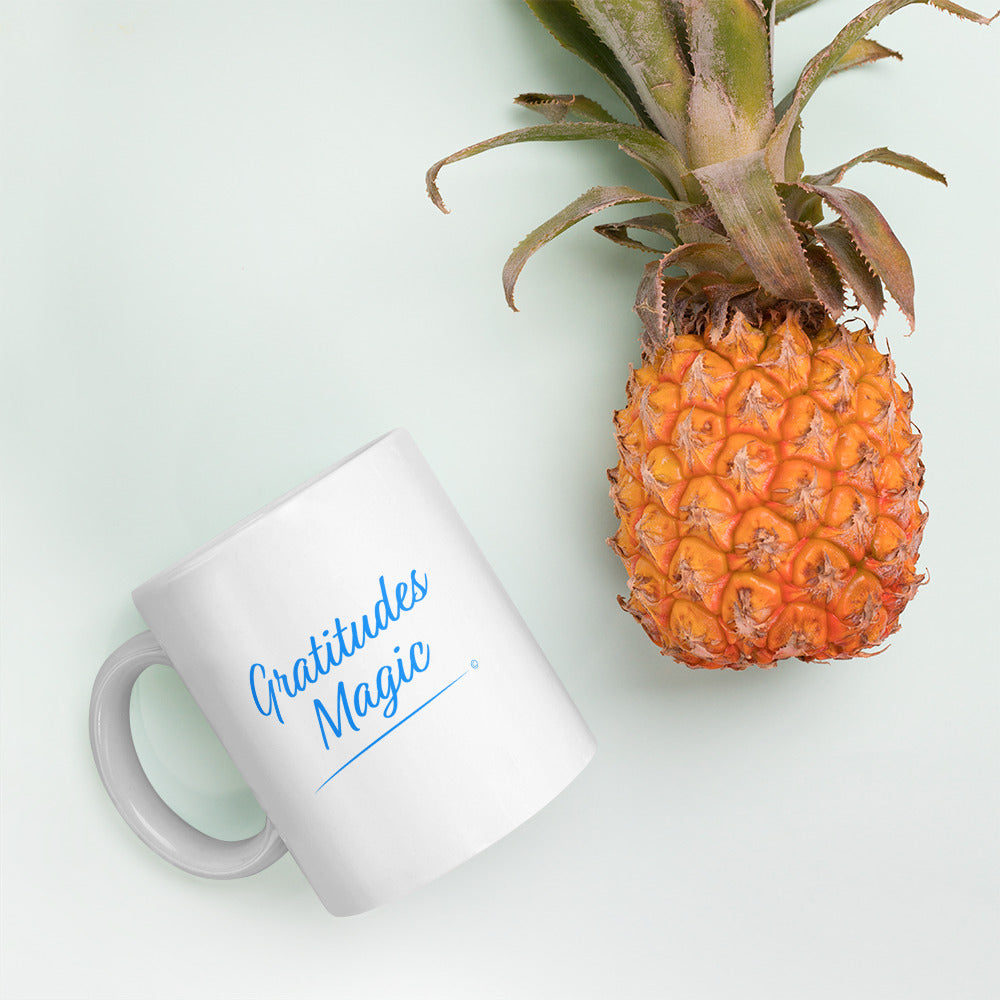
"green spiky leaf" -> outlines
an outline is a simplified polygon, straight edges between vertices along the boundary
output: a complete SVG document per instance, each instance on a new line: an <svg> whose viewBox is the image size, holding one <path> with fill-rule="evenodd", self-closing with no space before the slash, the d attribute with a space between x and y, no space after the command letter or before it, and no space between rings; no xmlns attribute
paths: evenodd
<svg viewBox="0 0 1000 1000"><path fill-rule="evenodd" d="M537 250L574 225L591 215L608 208L624 204L647 203L659 204L669 208L674 212L685 204L647 194L626 186L612 187L593 187L527 235L510 255L503 269L503 284L508 305L516 311L513 296L515 284L526 262Z"/></svg>
<svg viewBox="0 0 1000 1000"><path fill-rule="evenodd" d="M948 186L944 175L924 162L912 156L895 152L884 147L880 147L865 152L838 166L821 174L802 177L803 182L812 185L838 185L848 170L861 163L880 163L904 169Z"/></svg>
<svg viewBox="0 0 1000 1000"><path fill-rule="evenodd" d="M875 326L884 311L885 301L881 281L872 271L855 244L846 226L840 221L815 227L814 234L828 252L840 275L844 286L853 290L860 304L868 311Z"/></svg>
<svg viewBox="0 0 1000 1000"><path fill-rule="evenodd" d="M818 296L828 313L835 319L839 318L844 309L845 289L837 267L827 250L820 244L814 243L807 246L805 250L807 261Z"/></svg>
<svg viewBox="0 0 1000 1000"><path fill-rule="evenodd" d="M525 93L515 98L514 103L539 113L553 123L557 123L569 120L610 123L621 123L596 102L583 96L574 94L554 95L535 93Z"/></svg>
<svg viewBox="0 0 1000 1000"><path fill-rule="evenodd" d="M798 300L814 299L816 294L802 245L788 217L760 151L735 159L726 160L694 171L734 247L742 256L764 289L779 298Z"/></svg>
<svg viewBox="0 0 1000 1000"><path fill-rule="evenodd" d="M617 223L606 223L594 227L596 232L620 246L661 255L667 252L662 248L650 246L631 236L630 230L637 229L662 237L673 245L679 242L675 217L664 212L637 217Z"/></svg>
<svg viewBox="0 0 1000 1000"><path fill-rule="evenodd" d="M691 58L694 74L687 111L690 124L688 131L689 162L694 168L741 156L762 149L774 128L774 115L770 61L770 40L765 8L758 0L682 0L686 15Z"/></svg>
<svg viewBox="0 0 1000 1000"><path fill-rule="evenodd" d="M744 260L739 252L728 244L716 242L685 243L665 255L662 262L665 268L680 268L690 275L706 272L717 274L731 274L746 269Z"/></svg>
<svg viewBox="0 0 1000 1000"><path fill-rule="evenodd" d="M840 73L846 70L871 63L882 59L891 58L901 61L903 57L901 53L891 49L872 39L863 38L853 44L841 58L831 71L831 75Z"/></svg>
<svg viewBox="0 0 1000 1000"><path fill-rule="evenodd" d="M678 213L678 233L682 243L728 242L725 230L713 207L709 204L693 206Z"/></svg>
<svg viewBox="0 0 1000 1000"><path fill-rule="evenodd" d="M669 3L664 6L644 0L573 0L590 27L619 61L641 101L643 110L663 137L676 147L682 157L686 156L687 126L686 112L691 80L688 62L676 29L677 24Z"/></svg>
<svg viewBox="0 0 1000 1000"><path fill-rule="evenodd" d="M643 337L646 345L665 344L669 340L667 328L668 321L667 306L664 295L664 286L665 268L662 256L656 260L649 262L644 269L637 291L634 310L639 317L643 327Z"/></svg>
<svg viewBox="0 0 1000 1000"><path fill-rule="evenodd" d="M776 7L776 19L779 23L804 10L814 5L818 0L778 0Z"/></svg>
<svg viewBox="0 0 1000 1000"><path fill-rule="evenodd" d="M806 185L801 186L819 195L839 216L857 248L902 310L912 330L915 326L914 307L914 282L911 262L906 252L881 213L867 197L847 188Z"/></svg>
<svg viewBox="0 0 1000 1000"><path fill-rule="evenodd" d="M786 152L792 131L806 104L819 86L840 65L854 45L860 41L885 18L896 11L914 3L926 3L939 9L981 24L987 24L994 20L946 0L880 0L846 25L830 44L811 59L802 72L788 105L767 145L769 168L776 179L787 179L783 174Z"/></svg>
<svg viewBox="0 0 1000 1000"><path fill-rule="evenodd" d="M594 68L632 110L642 123L653 128L653 122L643 108L643 101L624 67L609 47L604 43L585 19L576 5L568 0L524 0L538 19L565 48Z"/></svg>
<svg viewBox="0 0 1000 1000"><path fill-rule="evenodd" d="M674 321L678 304L687 301L680 309L689 314L696 298L698 311L708 314L711 328L720 332L731 305L742 297L752 299L756 294L758 286L753 276L734 250L716 243L683 245L647 265L638 288L634 309L643 324L643 343L646 348L656 349L670 344L675 337ZM676 277L666 272L680 268L686 272L687 277Z"/></svg>
<svg viewBox="0 0 1000 1000"><path fill-rule="evenodd" d="M534 141L568 141L601 140L615 142L624 151L641 163L662 185L672 195L683 189L681 178L684 172L684 166L673 147L658 135L638 126L597 122L564 122L541 125L507 132L464 148L434 164L427 172L426 179L428 193L432 201L440 210L447 212L437 185L437 176L443 167L491 149L518 143Z"/></svg>
<svg viewBox="0 0 1000 1000"><path fill-rule="evenodd" d="M822 222L824 213L822 199L817 195L795 184L778 184L776 187L784 205L786 214L793 223L800 223L810 225L816 225Z"/></svg>

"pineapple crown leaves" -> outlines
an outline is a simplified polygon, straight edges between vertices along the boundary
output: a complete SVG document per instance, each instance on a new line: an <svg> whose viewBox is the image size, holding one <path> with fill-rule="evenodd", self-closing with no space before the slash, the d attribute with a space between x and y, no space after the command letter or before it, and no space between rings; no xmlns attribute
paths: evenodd
<svg viewBox="0 0 1000 1000"><path fill-rule="evenodd" d="M819 0L524 0L539 20L563 46L597 70L635 117L636 124L620 121L597 103L580 95L521 94L515 102L542 115L547 123L507 132L462 149L433 165L427 173L428 192L436 207L447 212L436 183L441 168L484 151L519 142L597 140L614 142L654 177L663 191L651 195L626 186L593 187L531 232L512 252L502 272L505 294L512 309L514 285L528 257L568 228L606 208L646 203L655 213L595 227L597 232L621 246L657 254L643 274L636 303L647 345L666 342L676 329L725 318L731 308L790 300L838 319L851 292L877 323L889 292L913 327L913 272L908 256L881 213L865 195L840 185L847 171L860 163L882 163L946 184L944 175L915 157L879 146L820 174L806 174L800 150L802 111L822 82L834 74L901 55L867 36L884 18L904 7L918 2L983 25L995 20L946 0L879 0L852 20L805 65L793 90L775 104L772 72L775 26ZM654 234L670 245L666 252L629 235L632 229Z"/></svg>

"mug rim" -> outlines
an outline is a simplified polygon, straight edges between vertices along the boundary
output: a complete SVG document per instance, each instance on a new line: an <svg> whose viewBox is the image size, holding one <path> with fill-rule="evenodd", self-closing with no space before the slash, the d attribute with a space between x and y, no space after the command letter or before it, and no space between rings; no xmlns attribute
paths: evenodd
<svg viewBox="0 0 1000 1000"><path fill-rule="evenodd" d="M403 427L397 427L380 435L286 492L236 522L181 558L147 579L132 591L133 602L139 594L165 584L202 564L224 546L279 509L287 505L320 483L392 438L413 440Z"/></svg>

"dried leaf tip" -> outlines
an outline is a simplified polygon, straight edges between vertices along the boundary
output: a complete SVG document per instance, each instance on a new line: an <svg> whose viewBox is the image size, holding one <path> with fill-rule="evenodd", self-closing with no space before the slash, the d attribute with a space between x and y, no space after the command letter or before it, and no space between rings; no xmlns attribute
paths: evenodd
<svg viewBox="0 0 1000 1000"><path fill-rule="evenodd" d="M436 182L436 178L441 168L448 162L446 158L436 163L427 171L426 178L426 185L428 196L436 207L444 214L450 214L450 210L446 206L442 198Z"/></svg>

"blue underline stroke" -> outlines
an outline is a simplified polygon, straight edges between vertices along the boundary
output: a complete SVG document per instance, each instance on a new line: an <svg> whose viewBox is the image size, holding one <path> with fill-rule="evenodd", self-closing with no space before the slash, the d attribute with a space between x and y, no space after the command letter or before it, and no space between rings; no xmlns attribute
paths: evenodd
<svg viewBox="0 0 1000 1000"><path fill-rule="evenodd" d="M366 746L339 768L316 789L317 794L328 783L342 771L357 760L370 749L400 726L406 722L436 699L465 676L469 671L465 671L451 682Z"/></svg>

